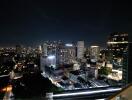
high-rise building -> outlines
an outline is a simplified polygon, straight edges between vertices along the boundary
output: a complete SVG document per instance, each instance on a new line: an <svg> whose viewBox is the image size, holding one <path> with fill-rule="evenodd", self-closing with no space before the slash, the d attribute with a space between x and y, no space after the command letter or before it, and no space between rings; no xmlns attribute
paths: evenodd
<svg viewBox="0 0 132 100"><path fill-rule="evenodd" d="M132 51L131 53L132 49L132 43L129 43L128 46L128 51L124 52L123 55L123 74L122 78L124 78L122 80L124 84L125 85L132 82L132 62L131 64L132 58Z"/></svg>
<svg viewBox="0 0 132 100"><path fill-rule="evenodd" d="M90 46L90 56L93 60L94 59L98 60L99 58L100 51L100 47L98 46L92 45L94 46Z"/></svg>
<svg viewBox="0 0 132 100"><path fill-rule="evenodd" d="M44 72L45 72L46 61L47 57L42 55L40 57L40 70Z"/></svg>
<svg viewBox="0 0 132 100"><path fill-rule="evenodd" d="M128 45L128 33L122 32L113 32L115 33L111 33L108 39L107 44L108 49L111 54L115 57L122 57L123 52L126 51L127 51Z"/></svg>
<svg viewBox="0 0 132 100"><path fill-rule="evenodd" d="M40 67L41 71L45 72L43 71L45 71L45 66L56 68L56 56L55 55L51 55L45 56L41 55L43 56L40 56Z"/></svg>
<svg viewBox="0 0 132 100"><path fill-rule="evenodd" d="M56 55L58 44L58 42L56 41L51 42L53 41L51 41L47 43L47 55Z"/></svg>
<svg viewBox="0 0 132 100"><path fill-rule="evenodd" d="M44 43L41 48L41 45L39 48L42 53L40 57L40 70L44 72L45 72L45 67L47 64L47 60L46 62L47 58L48 55L46 54L48 53L47 48L48 48L47 43Z"/></svg>
<svg viewBox="0 0 132 100"><path fill-rule="evenodd" d="M37 50L39 54L42 54L42 47L43 46L39 45Z"/></svg>
<svg viewBox="0 0 132 100"><path fill-rule="evenodd" d="M76 50L74 45L72 44L66 44L61 48L59 50L58 56L59 64L68 64L73 63L74 59L75 61L76 55Z"/></svg>
<svg viewBox="0 0 132 100"><path fill-rule="evenodd" d="M124 84L127 84L128 82L128 77L129 69L128 71L129 67L128 62L129 62L128 55L129 55L128 48L128 33L122 32L113 32L115 33L111 33L108 39L107 44L108 51L106 55L108 61L113 64L113 68L118 70L120 71L121 69L122 73L122 80Z"/></svg>
<svg viewBox="0 0 132 100"><path fill-rule="evenodd" d="M47 50L48 46L45 42L42 47L42 52L43 56L47 56L48 55L48 51Z"/></svg>
<svg viewBox="0 0 132 100"><path fill-rule="evenodd" d="M84 41L78 41L77 44L77 57L78 59L82 59L84 56L84 47L85 49L84 45Z"/></svg>
<svg viewBox="0 0 132 100"><path fill-rule="evenodd" d="M41 63L41 69L45 70L44 69L45 67L43 66L47 66L51 67L49 66L56 67L56 64L58 64L58 53L59 49L62 45L62 42L60 41L56 42L58 41L45 41L42 47L42 54L40 59L41 59L40 63L41 61L40 65Z"/></svg>
<svg viewBox="0 0 132 100"><path fill-rule="evenodd" d="M49 55L48 57L47 55L46 61L46 65L50 67L52 66L52 67L56 68L56 56L54 55Z"/></svg>

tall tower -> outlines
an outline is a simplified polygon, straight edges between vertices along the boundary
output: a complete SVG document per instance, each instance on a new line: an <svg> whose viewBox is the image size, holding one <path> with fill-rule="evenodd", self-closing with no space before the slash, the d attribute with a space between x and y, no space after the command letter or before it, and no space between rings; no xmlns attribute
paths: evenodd
<svg viewBox="0 0 132 100"><path fill-rule="evenodd" d="M108 52L107 55L107 60L111 62L112 63L114 59L114 62L119 63L117 62L120 58L120 62L122 62L123 53L127 51L128 47L128 33L122 32L113 32L115 33L111 33L108 38L107 45ZM117 63L116 67L118 65Z"/></svg>
<svg viewBox="0 0 132 100"><path fill-rule="evenodd" d="M42 46L42 55L40 57L40 67L41 71L45 72L45 69L47 57L47 43L44 43Z"/></svg>
<svg viewBox="0 0 132 100"><path fill-rule="evenodd" d="M77 57L78 59L82 59L84 56L84 41L78 41L77 44Z"/></svg>
<svg viewBox="0 0 132 100"><path fill-rule="evenodd" d="M38 47L38 53L41 54L42 54L42 46L40 44Z"/></svg>
<svg viewBox="0 0 132 100"><path fill-rule="evenodd" d="M90 57L95 59L98 60L100 52L100 47L98 46L92 45L94 46L90 46Z"/></svg>
<svg viewBox="0 0 132 100"><path fill-rule="evenodd" d="M76 57L76 50L74 45L72 44L66 44L63 46L64 47L60 49L59 54L59 59L58 59L60 64L69 64L74 62Z"/></svg>

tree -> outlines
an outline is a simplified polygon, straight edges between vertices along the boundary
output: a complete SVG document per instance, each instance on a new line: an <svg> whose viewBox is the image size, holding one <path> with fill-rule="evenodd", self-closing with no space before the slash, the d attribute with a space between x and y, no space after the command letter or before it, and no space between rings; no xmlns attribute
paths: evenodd
<svg viewBox="0 0 132 100"><path fill-rule="evenodd" d="M99 70L99 74L102 75L109 75L112 71L112 69L108 67L101 67Z"/></svg>

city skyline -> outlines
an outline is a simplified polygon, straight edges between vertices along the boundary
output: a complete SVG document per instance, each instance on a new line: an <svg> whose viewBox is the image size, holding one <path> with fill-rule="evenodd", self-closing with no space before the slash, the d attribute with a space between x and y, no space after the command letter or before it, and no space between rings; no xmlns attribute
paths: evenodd
<svg viewBox="0 0 132 100"><path fill-rule="evenodd" d="M76 100L87 99L107 99L113 100L110 98L121 99L127 99L132 98L131 94L132 70L131 63L132 51L131 53L132 45L132 41L130 40L132 31L131 27L132 25L132 12L131 2L118 0L92 0L82 1L84 0L69 1L61 0L63 1L51 0L1 0L0 5L0 100L29 99L38 100L45 99L49 100L53 99L57 100L64 99ZM127 92L125 92L127 87Z"/></svg>
<svg viewBox="0 0 132 100"><path fill-rule="evenodd" d="M111 32L126 32L131 33L131 24L132 22L131 17L132 17L129 4L128 2L124 2L104 1L105 0L96 2L90 1L87 3L79 2L61 3L63 2L56 3L58 2L49 2L39 1L33 2L32 0L14 1L8 1L8 0L2 2L0 18L1 23L1 27L0 34L1 34L0 41L0 46L7 46L19 44L30 45L34 45L40 44L45 40L63 40L67 42L77 41L80 40L85 40L88 45L92 45L94 43L99 44L97 45L105 46L107 41L107 38Z"/></svg>

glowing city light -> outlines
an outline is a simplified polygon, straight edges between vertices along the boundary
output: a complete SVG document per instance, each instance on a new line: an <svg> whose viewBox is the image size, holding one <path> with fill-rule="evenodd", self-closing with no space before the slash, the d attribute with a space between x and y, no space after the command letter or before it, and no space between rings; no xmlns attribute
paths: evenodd
<svg viewBox="0 0 132 100"><path fill-rule="evenodd" d="M6 87L1 90L4 91L8 92L12 91L12 86L10 85Z"/></svg>
<svg viewBox="0 0 132 100"><path fill-rule="evenodd" d="M106 42L109 44L121 44L128 43L128 41L125 41L121 42Z"/></svg>

